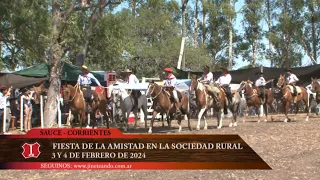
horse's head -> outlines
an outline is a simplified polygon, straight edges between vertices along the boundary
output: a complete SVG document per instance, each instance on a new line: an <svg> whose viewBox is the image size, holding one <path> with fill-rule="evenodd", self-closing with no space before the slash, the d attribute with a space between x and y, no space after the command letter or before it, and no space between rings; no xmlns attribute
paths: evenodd
<svg viewBox="0 0 320 180"><path fill-rule="evenodd" d="M69 101L70 101L71 97L71 90L69 85L63 85L62 88L62 95L64 102L66 102L67 105Z"/></svg>
<svg viewBox="0 0 320 180"><path fill-rule="evenodd" d="M199 81L195 78L192 78L190 86L190 90L189 88L190 92L191 92L196 90L198 86Z"/></svg>
<svg viewBox="0 0 320 180"><path fill-rule="evenodd" d="M277 87L281 88L282 87L284 86L285 82L285 75L284 74L280 74L279 79L278 77Z"/></svg>
<svg viewBox="0 0 320 180"><path fill-rule="evenodd" d="M317 78L311 78L311 86L312 90L316 90L320 88L320 86L319 82Z"/></svg>
<svg viewBox="0 0 320 180"><path fill-rule="evenodd" d="M33 85L32 90L34 91L33 96L35 104L39 104L40 102L40 96L45 94L47 91L43 82L41 82L41 83Z"/></svg>
<svg viewBox="0 0 320 180"><path fill-rule="evenodd" d="M146 91L146 96L149 97L155 98L160 92L161 94L161 87L157 84L153 82L150 82L148 86L147 93Z"/></svg>

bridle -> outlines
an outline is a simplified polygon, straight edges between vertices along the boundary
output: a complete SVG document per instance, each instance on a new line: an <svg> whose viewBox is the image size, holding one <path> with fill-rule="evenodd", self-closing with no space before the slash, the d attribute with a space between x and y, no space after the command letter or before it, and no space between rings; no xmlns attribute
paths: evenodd
<svg viewBox="0 0 320 180"><path fill-rule="evenodd" d="M154 99L158 97L161 93L162 91L162 87L160 87L160 91L159 92L156 96L152 97L152 95L155 89L155 85L153 83L153 86L152 84L153 88L151 92L149 93L151 98ZM150 88L150 87L149 86L149 88ZM148 90L149 92L149 89Z"/></svg>

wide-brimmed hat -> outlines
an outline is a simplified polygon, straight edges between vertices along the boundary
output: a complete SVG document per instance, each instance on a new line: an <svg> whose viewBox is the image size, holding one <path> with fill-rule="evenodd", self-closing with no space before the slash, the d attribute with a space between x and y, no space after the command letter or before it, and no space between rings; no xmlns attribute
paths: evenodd
<svg viewBox="0 0 320 180"><path fill-rule="evenodd" d="M226 71L227 73L228 69L226 67L223 67L219 68L223 71Z"/></svg>
<svg viewBox="0 0 320 180"><path fill-rule="evenodd" d="M88 70L87 66L83 65L82 64L81 69Z"/></svg>
<svg viewBox="0 0 320 180"><path fill-rule="evenodd" d="M285 72L291 72L293 71L289 68L287 68L286 67Z"/></svg>
<svg viewBox="0 0 320 180"><path fill-rule="evenodd" d="M165 68L164 71L167 72L172 73L173 72L171 68Z"/></svg>
<svg viewBox="0 0 320 180"><path fill-rule="evenodd" d="M121 71L125 73L132 72L132 70L128 69L123 70L125 71Z"/></svg>

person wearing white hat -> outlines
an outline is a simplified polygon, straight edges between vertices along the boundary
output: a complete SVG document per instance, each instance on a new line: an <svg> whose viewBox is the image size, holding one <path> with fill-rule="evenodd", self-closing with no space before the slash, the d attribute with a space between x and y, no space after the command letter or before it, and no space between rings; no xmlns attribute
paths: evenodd
<svg viewBox="0 0 320 180"><path fill-rule="evenodd" d="M84 65L81 67L82 73L78 78L77 83L81 88L84 93L85 96L86 94L85 98L87 101L89 105L88 106L88 110L90 113L91 109L92 98L91 85L93 79L97 85L100 86L102 86L101 85L97 78L95 78L93 74L89 72L87 66Z"/></svg>
<svg viewBox="0 0 320 180"><path fill-rule="evenodd" d="M128 69L124 69L126 70L122 71L125 75L127 84L138 84L139 82L138 78L133 74L132 75L132 70ZM134 100L134 104L133 108L136 109L138 106L138 99L141 94L142 93L138 90L131 90L131 94Z"/></svg>

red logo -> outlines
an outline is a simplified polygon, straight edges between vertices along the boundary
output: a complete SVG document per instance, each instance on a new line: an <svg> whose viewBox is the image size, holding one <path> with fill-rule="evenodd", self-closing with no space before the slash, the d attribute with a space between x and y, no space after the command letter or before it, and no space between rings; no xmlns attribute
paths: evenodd
<svg viewBox="0 0 320 180"><path fill-rule="evenodd" d="M39 156L41 152L40 151L40 144L37 142L32 144L26 143L22 146L23 150L22 154L25 159L32 158L38 158L38 156Z"/></svg>

